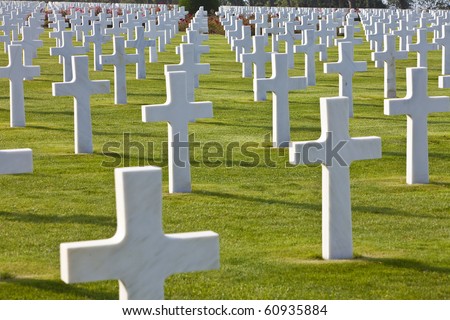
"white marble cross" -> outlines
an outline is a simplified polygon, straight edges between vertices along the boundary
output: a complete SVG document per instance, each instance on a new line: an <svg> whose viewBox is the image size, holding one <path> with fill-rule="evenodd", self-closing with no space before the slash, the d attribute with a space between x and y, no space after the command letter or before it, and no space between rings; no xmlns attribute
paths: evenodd
<svg viewBox="0 0 450 320"><path fill-rule="evenodd" d="M316 31L316 35L319 40L319 44L323 44L322 50L320 51L319 56L319 60L322 61L327 61L328 57L327 48L332 46L332 43L329 42L330 38L332 41L334 34L335 36L335 30L331 30L327 28L327 21L325 20L320 20L319 23L319 29L320 30Z"/></svg>
<svg viewBox="0 0 450 320"><path fill-rule="evenodd" d="M64 33L66 28L67 22L66 24L65 20L59 20L56 22L56 26L53 29L53 31L49 32L49 38L52 38L56 40L56 47L61 47L63 36L63 31ZM63 63L63 57L61 56L59 56L59 62L60 64Z"/></svg>
<svg viewBox="0 0 450 320"><path fill-rule="evenodd" d="M316 44L315 31L316 30L308 29L303 31L304 35L303 34L302 45L298 45L294 46L294 53L305 53L305 73L307 80L308 86L316 85L316 72L315 57L315 53L322 51L325 45L321 44Z"/></svg>
<svg viewBox="0 0 450 320"><path fill-rule="evenodd" d="M265 44L266 36L262 35L253 36L253 53L243 53L241 56L241 61L244 63L252 63L254 67L253 70L253 75L254 79L265 78L265 64L271 60L271 53L265 51ZM266 100L266 92L259 92L255 86L253 87L254 93L254 100L257 101Z"/></svg>
<svg viewBox="0 0 450 320"><path fill-rule="evenodd" d="M381 137L368 137L352 138L349 134L349 99L345 97L337 97L333 98L320 98L321 126L321 136L317 141L291 142L289 155L291 164L322 164L322 254L324 259L349 259L353 258L351 204L350 189L350 180L349 169L352 161L381 158Z"/></svg>
<svg viewBox="0 0 450 320"><path fill-rule="evenodd" d="M370 43L370 49L376 52L382 51L383 44L384 38L384 34L386 34L384 24L381 22L376 22L374 31L366 36L367 41L371 42ZM383 65L379 62L375 62L375 66L379 68Z"/></svg>
<svg viewBox="0 0 450 320"><path fill-rule="evenodd" d="M334 63L324 63L324 73L339 73L339 96L344 96L349 98L349 117L353 117L353 96L352 79L355 72L362 72L367 70L367 62L363 61L359 62L354 62L354 50L352 42L341 42L338 44L339 58L338 62Z"/></svg>
<svg viewBox="0 0 450 320"><path fill-rule="evenodd" d="M450 75L450 24L447 24L442 26L442 37L440 38L435 38L434 41L437 44L442 48L442 75Z"/></svg>
<svg viewBox="0 0 450 320"><path fill-rule="evenodd" d="M280 27L281 20L278 18L272 18L271 22L271 26L263 29L263 35L267 35L271 34L272 44L272 52L278 52L279 50L279 44L276 36L284 31L284 27Z"/></svg>
<svg viewBox="0 0 450 320"><path fill-rule="evenodd" d="M93 81L89 79L88 60L88 56L72 56L73 78L70 82L56 83L52 83L52 88L53 96L74 96L74 125L75 147L75 153L93 153L91 115L90 106L90 96L94 94L102 94L110 92L110 84L109 80L95 80Z"/></svg>
<svg viewBox="0 0 450 320"><path fill-rule="evenodd" d="M88 44L92 42L94 49L94 70L99 71L103 70L103 66L100 62L100 57L102 54L102 45L110 41L111 36L103 34L101 27L101 22L94 22L92 26L92 35L84 35L84 43Z"/></svg>
<svg viewBox="0 0 450 320"><path fill-rule="evenodd" d="M250 26L242 26L242 37L234 40L236 57L236 62L241 62L242 64L242 71L243 77L251 77L252 71L252 64L250 63L245 63L241 61L241 55L244 53L250 53L252 49L252 41L251 30Z"/></svg>
<svg viewBox="0 0 450 320"><path fill-rule="evenodd" d="M385 35L384 42L384 51L378 52L372 52L372 60L375 61L384 62L384 98L396 98L396 60L408 58L408 51L396 51L396 35Z"/></svg>
<svg viewBox="0 0 450 320"><path fill-rule="evenodd" d="M146 30L144 33L144 37L148 39L155 40L155 45L157 41L158 43L158 48L161 48L163 42L160 37L163 37L164 32L160 32L157 28L155 20L148 20L146 23ZM154 63L156 63L158 60L157 50L156 46L154 47L150 47L149 50L149 62ZM161 50L159 51L163 51L165 50Z"/></svg>
<svg viewBox="0 0 450 320"><path fill-rule="evenodd" d="M165 65L165 73L175 71L186 71L187 91L187 98L189 102L195 102L194 93L194 88L199 87L199 74L210 74L210 64L198 63L194 62L195 50L195 44L180 44L180 64L176 65Z"/></svg>
<svg viewBox="0 0 450 320"><path fill-rule="evenodd" d="M81 41L83 40L85 35L86 35L92 30L92 26L90 24L90 20L89 16L84 15L81 17L82 21L81 25L76 25L75 27L75 31L76 41L80 42Z"/></svg>
<svg viewBox="0 0 450 320"><path fill-rule="evenodd" d="M53 56L58 55L63 57L63 75L64 82L68 82L72 80L73 75L72 74L72 62L71 57L74 55L78 55L86 53L88 48L81 46L74 46L72 36L73 38L73 31L62 31L62 42L60 47L50 48L50 55Z"/></svg>
<svg viewBox="0 0 450 320"><path fill-rule="evenodd" d="M5 67L0 67L0 78L8 78L10 82L10 127L24 127L25 125L24 91L24 86L23 84L24 78L30 79L29 78L40 76L40 66L32 66L24 65L23 60L23 50L21 45L8 45L9 64Z"/></svg>
<svg viewBox="0 0 450 320"><path fill-rule="evenodd" d="M201 34L196 30L186 30L186 38L184 42L195 45L194 50L195 55L194 55L196 63L200 63L200 59L202 54L209 53L211 48L207 45L202 45L203 41L205 40L204 37L205 35ZM176 53L179 54L179 46L177 46L176 49Z"/></svg>
<svg viewBox="0 0 450 320"><path fill-rule="evenodd" d="M346 25L342 28L344 28L344 37L335 39L335 45L338 45L339 42L351 42L355 45L359 45L363 43L363 39L361 38L355 38L355 27L352 25Z"/></svg>
<svg viewBox="0 0 450 320"><path fill-rule="evenodd" d="M254 86L260 92L266 93L268 91L272 91L273 103L272 119L273 125L273 147L288 147L290 140L290 126L289 103L288 95L290 91L303 89L307 88L306 77L289 77L288 72L288 58L286 53L272 53L272 77L267 79L254 79ZM265 100L266 99L262 99L258 101Z"/></svg>
<svg viewBox="0 0 450 320"><path fill-rule="evenodd" d="M123 34L125 34L127 30L126 28L122 28L120 25L123 19L122 17L116 17L112 18L112 28L109 28L105 29L105 34L109 35L120 36Z"/></svg>
<svg viewBox="0 0 450 320"><path fill-rule="evenodd" d="M164 299L164 280L172 274L186 272L219 269L219 241L218 234L210 231L172 234L164 234L162 219L162 175L161 168L149 166L115 169L115 179L117 222L117 230L115 235L110 239L65 243L60 244L61 278L65 283L75 283L119 279L119 298L130 300L147 300Z"/></svg>
<svg viewBox="0 0 450 320"><path fill-rule="evenodd" d="M187 193L191 192L191 180L189 154L188 123L198 118L211 118L213 114L211 102L190 102L187 98L187 86L186 73L183 71L165 72L166 82L167 100L165 104L157 105L146 105L142 106L142 118L143 122L168 121L168 143L169 193Z"/></svg>
<svg viewBox="0 0 450 320"><path fill-rule="evenodd" d="M126 72L126 65L128 64L137 63L139 58L137 54L126 54L125 49L124 37L118 36L114 36L114 50L112 55L100 55L100 63L103 65L111 64L114 65L114 86L115 104L127 104Z"/></svg>
<svg viewBox="0 0 450 320"><path fill-rule="evenodd" d="M407 68L407 94L405 98L395 99L388 99L384 101L384 113L387 115L407 115L407 169L406 179L408 184L425 184L429 182L428 163L428 133L427 122L428 114L434 112L450 112L450 97L438 96L432 97L428 96L428 73L427 68Z"/></svg>
<svg viewBox="0 0 450 320"><path fill-rule="evenodd" d="M417 43L410 43L407 45L408 49L408 52L412 51L417 52L417 67L428 67L428 52L430 51L437 50L437 44L433 43L428 43L427 36L428 32L426 28L418 28L417 31Z"/></svg>
<svg viewBox="0 0 450 320"><path fill-rule="evenodd" d="M393 34L399 37L399 47L400 51L406 51L408 43L411 43L414 32L413 30L408 30L407 24L406 20L400 20L400 21L398 29L393 32Z"/></svg>
<svg viewBox="0 0 450 320"><path fill-rule="evenodd" d="M290 69L294 68L294 49L295 41L297 40L301 40L303 35L299 34L295 34L295 23L293 22L286 22L284 27L285 29L284 33L276 35L277 39L276 39L278 42L283 41L285 42L285 53L288 54L288 66Z"/></svg>
<svg viewBox="0 0 450 320"><path fill-rule="evenodd" d="M138 59L136 65L136 79L146 79L146 69L145 48L152 47L156 48L156 40L145 39L144 32L144 26L136 26L134 34L135 34L135 39L131 40L127 40L125 43L126 48L136 48L136 54L138 55Z"/></svg>
<svg viewBox="0 0 450 320"><path fill-rule="evenodd" d="M23 26L21 30L22 30L22 40L11 41L11 44L16 45L22 45L24 52L24 65L33 65L32 59L36 57L38 48L43 46L43 41L34 38L34 30L30 27Z"/></svg>

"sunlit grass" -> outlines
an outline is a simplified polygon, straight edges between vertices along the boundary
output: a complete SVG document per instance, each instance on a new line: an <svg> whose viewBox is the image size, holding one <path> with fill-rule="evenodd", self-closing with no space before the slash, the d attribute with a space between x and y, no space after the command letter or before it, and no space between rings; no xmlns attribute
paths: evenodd
<svg viewBox="0 0 450 320"><path fill-rule="evenodd" d="M57 58L49 56L49 49L55 42L45 34L35 64L41 66L41 77L25 83L27 127L9 129L9 80L0 79L0 136L2 149L33 148L34 174L0 176L2 199L0 213L0 299L116 299L119 295L117 281L68 285L59 280L59 244L63 242L108 238L114 234L116 226L113 168L107 164L115 161L114 152L119 158L119 167L155 164L163 167L163 218L165 233L211 230L220 234L221 268L216 271L175 275L166 280L166 299L450 299L450 164L449 113L432 114L429 119L430 184L410 186L405 184L406 116L387 117L383 113L383 70L373 68L368 43L356 47L355 60L368 61L368 71L354 76L354 118L350 120L351 136L381 136L383 145L383 159L353 162L351 170L353 220L354 260L334 262L321 260L321 167L286 167L288 151L268 148L267 134L271 132L271 94L266 102L253 102L252 79L241 79L241 68L223 36L210 36L208 43L212 51L202 57L202 62L211 64L211 75L200 76L200 88L196 90L196 101L213 101L214 119L201 119L189 126L201 146L213 141L223 147L223 156L208 157L198 148L192 151L192 159L201 163L192 167L193 192L189 194L168 194L167 177L167 154L161 144L167 140L167 123L142 123L141 105L163 103L166 99L163 65L178 63L179 58L174 52L175 45L181 41L179 34L155 64L147 64L147 80L135 80L135 69L130 65L127 70L128 105L113 105L113 94L94 96L91 101L94 143L94 155L75 155L73 140L73 98L51 96L51 82L62 82L62 67ZM291 136L294 141L317 139L320 134L319 98L338 96L338 75L323 74L322 62L317 62L317 86L290 93ZM440 53L434 52L429 55L429 95L450 95L450 89L442 90L436 87L441 61ZM410 60L398 62L398 97L404 96L406 91L405 68L415 66L415 54L410 54ZM251 142L258 144L251 151L258 156L250 157L231 148L233 142L240 144ZM113 68L106 65L103 72L91 72L91 79L113 79ZM292 76L304 74L303 58L298 54ZM121 147L103 155L105 143L120 142ZM143 145L143 152L122 142L126 133L129 141ZM329 51L329 62L337 61L337 47ZM7 56L0 52L0 65L7 65ZM110 53L113 49L110 43L103 52ZM259 158L256 166L249 163ZM153 153L147 143L153 143Z"/></svg>

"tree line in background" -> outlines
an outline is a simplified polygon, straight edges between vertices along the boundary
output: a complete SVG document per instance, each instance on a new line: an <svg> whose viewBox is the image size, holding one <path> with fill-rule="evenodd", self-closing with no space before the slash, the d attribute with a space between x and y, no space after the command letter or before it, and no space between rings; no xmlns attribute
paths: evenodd
<svg viewBox="0 0 450 320"><path fill-rule="evenodd" d="M246 6L244 5L257 6L302 7L331 8L390 8L407 9L411 8L432 9L450 9L450 0L121 0L99 0L96 2L119 3L132 3L155 4L178 4L192 8L202 6L206 9L215 10L221 5Z"/></svg>

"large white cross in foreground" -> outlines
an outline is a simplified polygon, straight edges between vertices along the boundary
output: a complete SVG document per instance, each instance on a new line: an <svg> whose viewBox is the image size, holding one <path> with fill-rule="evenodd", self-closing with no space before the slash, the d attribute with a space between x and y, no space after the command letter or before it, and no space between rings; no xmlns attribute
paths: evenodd
<svg viewBox="0 0 450 320"><path fill-rule="evenodd" d="M358 160L381 158L381 137L371 137L353 138L349 136L349 121L348 117L349 101L347 97L337 97L335 98L320 98L321 124L321 136L317 141L297 142L292 142L290 146L290 163L295 164L322 164L322 254L324 259L349 259L353 257L352 240L352 228L349 169L351 162Z"/></svg>
<svg viewBox="0 0 450 320"><path fill-rule="evenodd" d="M219 246L218 235L212 231L173 234L164 235L162 223L162 176L161 169L156 167L115 168L116 207L117 211L117 230L115 235L109 239L68 243L60 244L61 278L67 283L74 283L118 279L120 299L144 300L149 299L164 299L164 280L172 274L193 271L219 269Z"/></svg>

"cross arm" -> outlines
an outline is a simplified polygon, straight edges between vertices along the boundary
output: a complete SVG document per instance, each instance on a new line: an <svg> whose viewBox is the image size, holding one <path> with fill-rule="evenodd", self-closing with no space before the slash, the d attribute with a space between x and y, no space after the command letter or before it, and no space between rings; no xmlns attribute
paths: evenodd
<svg viewBox="0 0 450 320"><path fill-rule="evenodd" d="M177 273L199 271L218 269L220 266L219 258L220 254L219 245L219 235L211 231L206 231L202 232L192 232L166 235L166 239L168 247L171 252L170 256L166 256L168 269L166 272L166 276Z"/></svg>
<svg viewBox="0 0 450 320"><path fill-rule="evenodd" d="M301 76L297 76L299 77L295 77L289 78L288 85L288 89L291 90L298 90L307 88L307 77Z"/></svg>
<svg viewBox="0 0 450 320"><path fill-rule="evenodd" d="M190 119L207 118L212 118L213 116L213 111L212 102L189 102L190 118Z"/></svg>
<svg viewBox="0 0 450 320"><path fill-rule="evenodd" d="M40 66L24 66L24 68L27 74L27 78L30 77L36 77L40 76Z"/></svg>
<svg viewBox="0 0 450 320"><path fill-rule="evenodd" d="M334 62L330 63L324 63L323 68L324 73L328 74L331 73L340 73L342 69L341 64L340 62Z"/></svg>
<svg viewBox="0 0 450 320"><path fill-rule="evenodd" d="M342 150L342 152L345 152L345 160L351 162L357 160L362 160L377 159L382 157L381 138L373 136L371 137L365 137L351 138L346 144ZM350 163L347 164L350 165Z"/></svg>
<svg viewBox="0 0 450 320"><path fill-rule="evenodd" d="M272 91L270 88L273 84L274 79L266 78L259 79L255 78L257 79L253 79L254 84L254 88L258 88L259 93L260 92L264 92L265 93L269 91L272 92ZM264 101L258 98L259 99L256 101Z"/></svg>
<svg viewBox="0 0 450 320"><path fill-rule="evenodd" d="M166 102L165 104L153 105L143 105L141 111L142 109L142 121L145 122L157 122L164 121L169 122L175 115L176 117L176 112L170 107L170 103Z"/></svg>
<svg viewBox="0 0 450 320"><path fill-rule="evenodd" d="M362 72L367 71L367 62L365 61L362 61L358 62L354 62L352 66L354 68L352 68L354 72Z"/></svg>
<svg viewBox="0 0 450 320"><path fill-rule="evenodd" d="M120 263L119 259L114 258L120 256L119 251L122 240L116 236L109 239L88 241L84 241L68 243L62 243L60 246L60 259L61 279L67 283L74 283L118 279L119 275L114 274L117 267L111 268L111 265Z"/></svg>
<svg viewBox="0 0 450 320"><path fill-rule="evenodd" d="M303 165L321 164L325 162L325 139L318 139L320 140L313 141L295 142L291 142L289 149L289 162L294 165L302 164Z"/></svg>
<svg viewBox="0 0 450 320"><path fill-rule="evenodd" d="M385 99L384 102L384 114L387 115L405 115L410 113L409 107L410 107L411 102L411 98L399 98L397 99Z"/></svg>

